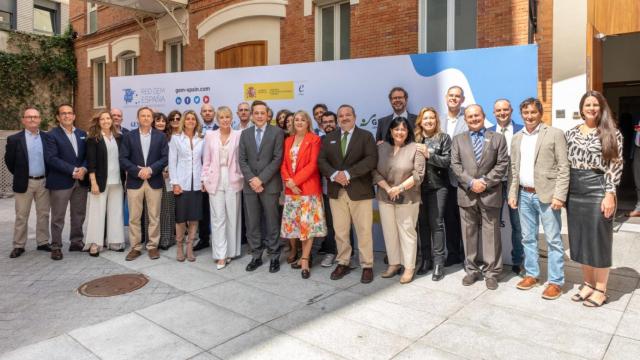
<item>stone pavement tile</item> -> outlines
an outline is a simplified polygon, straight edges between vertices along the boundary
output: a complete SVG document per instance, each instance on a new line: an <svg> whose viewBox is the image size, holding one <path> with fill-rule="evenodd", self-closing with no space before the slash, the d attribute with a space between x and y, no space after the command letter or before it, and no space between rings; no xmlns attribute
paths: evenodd
<svg viewBox="0 0 640 360"><path fill-rule="evenodd" d="M210 271L206 271L193 266L189 263L182 263L177 261L144 268L140 271L150 277L175 287L184 291L191 292L206 287L226 281L226 279Z"/></svg>
<svg viewBox="0 0 640 360"><path fill-rule="evenodd" d="M186 359L200 353L201 349L137 314L134 313L122 316L91 326L74 330L68 334L103 360L114 359L150 360L167 359Z"/></svg>
<svg viewBox="0 0 640 360"><path fill-rule="evenodd" d="M208 352L203 352L191 358L188 359L190 360L219 360L219 358L213 355Z"/></svg>
<svg viewBox="0 0 640 360"><path fill-rule="evenodd" d="M341 289L346 289L356 284L360 283L361 272L359 269L355 269L349 274L339 280L331 280L330 276L335 268L335 266L324 268L320 266L321 259L316 261L314 258L315 265L310 269L311 273L310 279L319 282ZM286 271L294 273L295 276L300 277L300 269L291 269L289 265L286 266Z"/></svg>
<svg viewBox="0 0 640 360"><path fill-rule="evenodd" d="M211 249L207 248L199 251L200 255L197 257L197 261L191 264L191 265L207 271L215 272L215 274L228 279L237 279L254 274L252 272L248 272L245 270L246 266L250 261L251 257L246 255L242 257L233 260L224 268L220 270L217 270L215 262L211 256Z"/></svg>
<svg viewBox="0 0 640 360"><path fill-rule="evenodd" d="M477 300L505 308L510 308L519 310L524 313L529 313L544 318L552 319L574 327L579 326L613 335L623 313L619 311L606 308L601 308L596 311L581 304L570 300L570 293L564 294L558 299L554 300L547 300L540 298L545 286L539 286L535 288L527 291L519 290L514 287L501 287L495 291L488 291L481 295Z"/></svg>
<svg viewBox="0 0 640 360"><path fill-rule="evenodd" d="M0 360L14 360L37 359L62 360L74 359L75 360L85 360L100 359L73 339L67 335L62 335L44 341L26 346L0 356Z"/></svg>
<svg viewBox="0 0 640 360"><path fill-rule="evenodd" d="M251 286L300 302L313 302L336 292L338 289L327 284L315 281L311 279L303 279L297 274L287 273L286 269L282 269L277 273L272 274L268 272L268 263L256 270L254 274L247 277L240 278L238 281Z"/></svg>
<svg viewBox="0 0 640 360"><path fill-rule="evenodd" d="M640 340L640 293L634 293L621 320L617 330L615 334L621 336L631 338L636 340Z"/></svg>
<svg viewBox="0 0 640 360"><path fill-rule="evenodd" d="M604 360L637 360L640 356L640 341L622 337L614 336L605 355Z"/></svg>
<svg viewBox="0 0 640 360"><path fill-rule="evenodd" d="M140 315L204 349L209 349L259 325L259 323L194 296L190 295L184 295L138 311Z"/></svg>
<svg viewBox="0 0 640 360"><path fill-rule="evenodd" d="M386 287L382 285L386 279L377 279L372 284L359 284L347 290L364 296L365 297L372 297L402 306L415 310L430 313L439 316L448 316L456 312L472 300L463 298L450 293L424 288L411 283L402 285L398 283Z"/></svg>
<svg viewBox="0 0 640 360"><path fill-rule="evenodd" d="M360 295L344 291L333 295L312 305L313 308L319 309L328 314L341 317L383 330L388 331L399 336L405 337L412 340L416 340L421 337L444 321L444 317L439 316L402 306L372 297L364 297Z"/></svg>
<svg viewBox="0 0 640 360"><path fill-rule="evenodd" d="M485 286L463 286L461 283L463 277L467 274L459 267L452 267L454 266L445 268L445 278L436 282L431 280L432 273L431 271L425 275L416 277L411 284L427 289L431 289L449 293L471 300L475 298L487 290Z"/></svg>
<svg viewBox="0 0 640 360"><path fill-rule="evenodd" d="M124 252L105 251L101 252L100 256L114 262L115 263L137 271L148 267L155 266L162 264L172 263L172 260L166 257L160 257L159 259L153 260L149 258L146 250L142 250L142 255L136 259L132 261L126 261L125 258L131 248L127 247Z"/></svg>
<svg viewBox="0 0 640 360"><path fill-rule="evenodd" d="M391 333L331 314L309 307L292 312L270 322L267 325L309 343L334 353L353 359L388 359L407 347L412 342L406 338Z"/></svg>
<svg viewBox="0 0 640 360"><path fill-rule="evenodd" d="M616 290L608 289L607 293L609 296L609 302L603 305L602 308L614 310L622 312L626 310L627 306L633 295L633 292L627 292L627 293ZM565 292L560 299L571 301L572 303L576 303L569 298L579 291L578 289L581 284L566 283L563 288Z"/></svg>
<svg viewBox="0 0 640 360"><path fill-rule="evenodd" d="M312 345L267 326L263 325L252 330L218 346L209 351L221 359L271 359L275 360L286 359L295 359L304 358L305 360L342 359L339 356Z"/></svg>
<svg viewBox="0 0 640 360"><path fill-rule="evenodd" d="M406 349L401 352L392 359L397 360L424 360L426 359L431 360L463 360L467 358L451 353L429 346L422 342L415 342ZM479 358L480 354L474 354L475 358Z"/></svg>
<svg viewBox="0 0 640 360"><path fill-rule="evenodd" d="M262 323L283 315L302 305L301 303L269 292L237 281L232 280L202 289L192 293L210 302Z"/></svg>
<svg viewBox="0 0 640 360"><path fill-rule="evenodd" d="M480 301L476 301L464 308L449 320L468 326L481 326L483 329L524 341L590 359L601 359L605 352L612 335L578 326L561 321L543 317L545 315L536 312L516 310L512 308L505 308Z"/></svg>
<svg viewBox="0 0 640 360"><path fill-rule="evenodd" d="M523 360L578 360L580 357L565 353L521 339L514 338L507 332L489 327L482 323L462 323L447 321L416 343L432 347L470 359L510 360L514 359ZM421 359L428 359L428 356ZM521 326L523 324L515 324Z"/></svg>

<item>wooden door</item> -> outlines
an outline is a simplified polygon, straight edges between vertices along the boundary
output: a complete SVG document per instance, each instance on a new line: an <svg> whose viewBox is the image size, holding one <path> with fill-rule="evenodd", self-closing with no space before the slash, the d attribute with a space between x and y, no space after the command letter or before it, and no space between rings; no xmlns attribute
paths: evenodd
<svg viewBox="0 0 640 360"><path fill-rule="evenodd" d="M267 65L267 41L251 41L249 42L239 43L217 50L215 54L215 69L233 68L242 67L258 66Z"/></svg>

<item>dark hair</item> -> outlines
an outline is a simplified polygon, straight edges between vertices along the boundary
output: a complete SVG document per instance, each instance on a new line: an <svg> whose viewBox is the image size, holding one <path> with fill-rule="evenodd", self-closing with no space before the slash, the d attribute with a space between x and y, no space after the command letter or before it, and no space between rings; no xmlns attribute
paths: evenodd
<svg viewBox="0 0 640 360"><path fill-rule="evenodd" d="M319 104L314 105L312 109L312 113L316 113L315 112L317 108L321 108L326 112L328 109L327 105L322 103L317 103Z"/></svg>
<svg viewBox="0 0 640 360"><path fill-rule="evenodd" d="M392 98L392 94L397 91L399 91L403 92L405 100L406 98L407 100L409 96L407 92L404 88L397 86L391 89L388 95L389 100L393 99Z"/></svg>
<svg viewBox="0 0 640 360"><path fill-rule="evenodd" d="M73 106L68 103L63 103L57 106L56 115L60 115L60 108L64 106L70 107L73 111Z"/></svg>
<svg viewBox="0 0 640 360"><path fill-rule="evenodd" d="M170 124L167 117L164 113L160 112L155 112L153 115L153 119L152 126L155 130L156 128L156 122L162 118L165 122L165 129L163 130L162 131L168 139L169 138L171 133L171 129Z"/></svg>
<svg viewBox="0 0 640 360"><path fill-rule="evenodd" d="M461 86L456 85L452 85L454 86L449 87L446 93L448 94L452 89L459 89L461 92L461 94L464 98L464 91Z"/></svg>
<svg viewBox="0 0 640 360"><path fill-rule="evenodd" d="M322 116L323 117L333 116L333 120L336 124L337 122L337 115L333 112L329 111L325 111Z"/></svg>
<svg viewBox="0 0 640 360"><path fill-rule="evenodd" d="M352 112L354 117L356 117L355 108L354 110L353 106L346 104L344 104L339 106L337 112L338 112L343 108L347 108L351 109Z"/></svg>
<svg viewBox="0 0 640 360"><path fill-rule="evenodd" d="M264 106L267 111L269 108L266 102L260 100L256 100L252 102L251 107L251 111L253 114L253 111L256 106L260 106L260 105Z"/></svg>
<svg viewBox="0 0 640 360"><path fill-rule="evenodd" d="M481 105L477 104L471 104L464 109L464 114L466 119L466 114L467 110L473 107L475 107L479 108L484 118L485 117L486 119L486 115L484 111L484 110Z"/></svg>
<svg viewBox="0 0 640 360"><path fill-rule="evenodd" d="M582 109L587 98L592 96L598 101L600 108L600 113L597 119L597 134L600 139L602 150L602 154L604 162L616 161L620 161L618 150L618 142L616 136L617 125L616 124L608 103L605 98L600 92L593 90L588 90L582 97L579 104L580 115L584 120L584 114L582 113Z"/></svg>
<svg viewBox="0 0 640 360"><path fill-rule="evenodd" d="M167 117L167 118L169 121L175 117L177 114L181 119L182 114L181 113L179 110L172 110Z"/></svg>
<svg viewBox="0 0 640 360"><path fill-rule="evenodd" d="M407 118L399 116L392 120L389 126L385 139L389 144L394 145L394 141L392 135L392 130L403 124L407 131L407 137L406 137L404 145L414 142L414 138L415 138L408 121Z"/></svg>
<svg viewBox="0 0 640 360"><path fill-rule="evenodd" d="M276 125L282 129L286 131L286 120L287 116L291 113L289 110L285 109L282 109L278 111L275 118L276 120ZM282 125L279 123L279 119L281 115L284 115L284 121Z"/></svg>
<svg viewBox="0 0 640 360"><path fill-rule="evenodd" d="M520 113L526 107L531 105L535 106L540 114L543 114L543 106L540 100L536 98L531 97L524 100L520 103L519 107Z"/></svg>

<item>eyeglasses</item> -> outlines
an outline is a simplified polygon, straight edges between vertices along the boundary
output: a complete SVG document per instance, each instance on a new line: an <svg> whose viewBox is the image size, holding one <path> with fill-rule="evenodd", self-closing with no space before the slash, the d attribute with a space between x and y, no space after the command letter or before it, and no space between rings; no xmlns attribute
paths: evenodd
<svg viewBox="0 0 640 360"><path fill-rule="evenodd" d="M58 114L61 116L70 116L75 114L72 112L63 112Z"/></svg>
<svg viewBox="0 0 640 360"><path fill-rule="evenodd" d="M171 122L175 122L180 121L180 118L178 117L176 117L170 120Z"/></svg>
<svg viewBox="0 0 640 360"><path fill-rule="evenodd" d="M23 116L24 119L38 119L42 118L38 115L33 115L35 116Z"/></svg>

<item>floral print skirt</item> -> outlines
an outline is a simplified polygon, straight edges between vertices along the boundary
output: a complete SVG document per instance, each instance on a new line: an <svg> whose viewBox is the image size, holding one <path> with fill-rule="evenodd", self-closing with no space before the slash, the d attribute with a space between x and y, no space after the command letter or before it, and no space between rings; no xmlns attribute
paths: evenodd
<svg viewBox="0 0 640 360"><path fill-rule="evenodd" d="M324 237L327 233L322 196L320 195L285 195L284 205L281 228L281 237L286 238L294 238L307 239L317 237Z"/></svg>

